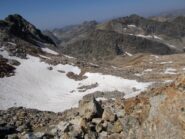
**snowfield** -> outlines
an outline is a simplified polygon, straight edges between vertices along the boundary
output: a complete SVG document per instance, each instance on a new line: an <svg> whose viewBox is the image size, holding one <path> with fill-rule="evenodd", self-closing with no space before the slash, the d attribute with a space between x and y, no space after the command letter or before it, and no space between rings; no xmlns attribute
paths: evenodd
<svg viewBox="0 0 185 139"><path fill-rule="evenodd" d="M57 112L61 112L72 107L78 106L78 102L84 95L98 91L113 91L117 90L126 94L125 98L132 97L138 94L142 91L146 89L152 83L144 83L138 82L134 80L130 80L117 77L110 75L104 75L100 73L87 73L85 74L88 78L81 81L76 81L71 79L66 76L67 72L73 72L78 75L81 71L78 67L70 65L61 65L61 64L54 66L46 64L48 63L41 62L39 58L28 55L28 59L21 59L14 57L10 57L6 51L0 51L0 53L3 57L17 60L22 64L17 67L16 71L15 76L8 77L4 78L0 78L0 109L6 109L10 107L17 106L21 106L29 108L36 108L36 109L52 111ZM86 85L90 85L98 83L97 87L90 89L84 92L80 92L77 88ZM52 67L53 69L49 71L48 67ZM65 72L59 72L58 70L63 71Z"/></svg>

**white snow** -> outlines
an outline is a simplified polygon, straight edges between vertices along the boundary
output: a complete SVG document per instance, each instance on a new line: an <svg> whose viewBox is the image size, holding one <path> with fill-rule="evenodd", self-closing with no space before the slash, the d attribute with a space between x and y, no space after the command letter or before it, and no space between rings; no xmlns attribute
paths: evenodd
<svg viewBox="0 0 185 139"><path fill-rule="evenodd" d="M126 52L124 53L129 56L134 56L130 53Z"/></svg>
<svg viewBox="0 0 185 139"><path fill-rule="evenodd" d="M12 42L6 42L9 43L11 45L16 46L16 44Z"/></svg>
<svg viewBox="0 0 185 139"><path fill-rule="evenodd" d="M170 64L174 62L171 61L167 61L169 62L162 62L159 64Z"/></svg>
<svg viewBox="0 0 185 139"><path fill-rule="evenodd" d="M48 59L52 59L51 58L43 55L38 55L42 58Z"/></svg>
<svg viewBox="0 0 185 139"><path fill-rule="evenodd" d="M131 28L136 28L136 25L132 24L130 25L126 25Z"/></svg>
<svg viewBox="0 0 185 139"><path fill-rule="evenodd" d="M150 39L152 38L160 40L164 40L158 36L154 35L149 35L137 34L136 36Z"/></svg>
<svg viewBox="0 0 185 139"><path fill-rule="evenodd" d="M109 99L103 97L99 97L95 99L98 101L105 101Z"/></svg>
<svg viewBox="0 0 185 139"><path fill-rule="evenodd" d="M173 82L173 80L165 80L164 83L169 83Z"/></svg>
<svg viewBox="0 0 185 139"><path fill-rule="evenodd" d="M48 70L49 65L47 63L41 62L39 58L28 55L28 59L21 59L13 57L8 56L8 53L4 51L0 51L0 54L7 58L13 58L19 61L21 65L17 67L16 71L15 76L8 77L4 78L0 78L0 109L6 109L13 106L22 106L30 108L34 108L42 110L47 110L56 112L60 112L73 107L78 106L78 102L84 95L98 91L103 91L108 92L117 90L126 94L125 98L132 97L138 94L142 91L146 89L152 83L146 83L138 82L134 80L123 79L123 78L110 75L104 75L100 73L87 73L85 74L88 78L81 81L76 81L67 77L66 73L71 71L78 74L82 71L78 67L70 65L64 65L60 64L56 66L52 66L54 70ZM78 87L85 85L89 85L98 83L98 87L90 89L85 92L79 92ZM57 72L58 70L66 71L64 73Z"/></svg>
<svg viewBox="0 0 185 139"><path fill-rule="evenodd" d="M156 55L151 55L151 56L156 58L157 59L160 57Z"/></svg>
<svg viewBox="0 0 185 139"><path fill-rule="evenodd" d="M136 76L141 77L143 74L144 73L135 73Z"/></svg>
<svg viewBox="0 0 185 139"><path fill-rule="evenodd" d="M176 46L170 44L166 44L171 48L176 48Z"/></svg>
<svg viewBox="0 0 185 139"><path fill-rule="evenodd" d="M99 65L92 63L88 63L92 66L100 67L99 66Z"/></svg>
<svg viewBox="0 0 185 139"><path fill-rule="evenodd" d="M110 66L114 69L119 69L119 68L115 66Z"/></svg>
<svg viewBox="0 0 185 139"><path fill-rule="evenodd" d="M144 70L144 72L151 72L153 70L151 69L148 69Z"/></svg>
<svg viewBox="0 0 185 139"><path fill-rule="evenodd" d="M164 40L160 37L155 35L153 37L156 39L160 40Z"/></svg>
<svg viewBox="0 0 185 139"><path fill-rule="evenodd" d="M50 54L57 55L58 55L58 53L48 48L41 48L42 50L43 51Z"/></svg>
<svg viewBox="0 0 185 139"><path fill-rule="evenodd" d="M163 72L166 74L177 74L175 73L177 70L172 68L168 68Z"/></svg>
<svg viewBox="0 0 185 139"><path fill-rule="evenodd" d="M142 72L140 73L135 73L136 76L140 77L147 73L148 72L152 72L154 70L152 69L147 69Z"/></svg>
<svg viewBox="0 0 185 139"><path fill-rule="evenodd" d="M68 55L63 55L67 58L72 59L77 59L73 57Z"/></svg>

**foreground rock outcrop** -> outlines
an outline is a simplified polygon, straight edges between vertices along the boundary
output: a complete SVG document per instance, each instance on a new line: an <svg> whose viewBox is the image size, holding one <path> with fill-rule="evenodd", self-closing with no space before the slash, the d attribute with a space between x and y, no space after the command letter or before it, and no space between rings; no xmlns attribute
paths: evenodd
<svg viewBox="0 0 185 139"><path fill-rule="evenodd" d="M11 108L4 111L0 111L0 137L3 138L13 139L17 138L26 139L50 139L54 138L65 139L132 139L181 139L185 138L184 130L185 126L185 76L183 75L176 79L173 83L158 88L154 88L147 91L136 97L128 99L127 100L119 98L102 101L97 101L93 98L92 100L84 100L80 101L79 107L74 109L69 110L62 113L43 112L36 110L26 109L21 107L19 108Z"/></svg>

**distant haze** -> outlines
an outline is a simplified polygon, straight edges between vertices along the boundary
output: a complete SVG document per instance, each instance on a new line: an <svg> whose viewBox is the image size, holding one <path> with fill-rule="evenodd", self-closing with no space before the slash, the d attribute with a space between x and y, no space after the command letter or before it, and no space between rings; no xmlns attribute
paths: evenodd
<svg viewBox="0 0 185 139"><path fill-rule="evenodd" d="M91 20L103 21L109 19L117 17L129 15L135 13L140 15L147 16L153 15L165 11L185 8L185 0L59 0L2 0L0 2L0 18L2 19L8 15L16 13L21 15L28 20L38 27L42 29L48 29L62 27L68 25L82 23L80 22Z"/></svg>

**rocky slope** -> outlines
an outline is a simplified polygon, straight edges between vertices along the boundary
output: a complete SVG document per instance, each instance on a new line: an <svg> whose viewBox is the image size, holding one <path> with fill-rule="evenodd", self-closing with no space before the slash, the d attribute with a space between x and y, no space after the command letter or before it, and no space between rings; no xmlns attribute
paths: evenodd
<svg viewBox="0 0 185 139"><path fill-rule="evenodd" d="M42 112L40 111L22 108L12 108L5 111L0 111L0 117L1 121L0 126L0 134L2 138L26 138L31 139L40 138L53 139L51 138L72 139L126 139L124 138L133 139L147 139L160 138L169 139L167 138L176 139L182 139L185 137L184 132L184 120L185 116L184 111L184 96L185 76L181 75L172 83L159 88L154 88L145 92L138 96L127 100L119 98L101 101L97 101L94 99L79 101L79 107L65 112L56 114L49 112Z"/></svg>
<svg viewBox="0 0 185 139"><path fill-rule="evenodd" d="M22 16L16 14L14 15L10 15L3 20L0 21L0 32L4 34L6 33L8 35L12 37L17 37L23 40L31 43L35 45L39 45L43 43L44 45L44 43L48 44L55 45L53 41L48 37L42 34L40 30L38 29L33 25L24 19Z"/></svg>
<svg viewBox="0 0 185 139"><path fill-rule="evenodd" d="M176 52L176 51L168 47L169 46L159 42L158 42L135 36L129 35L122 35L118 33L110 31L103 31L97 30L92 33L88 36L82 40L76 41L75 43L69 44L65 47L62 50L67 54L80 58L92 59L101 60L109 60L119 55L128 55L129 52L132 55L138 53L146 53L163 55L166 54L172 54Z"/></svg>
<svg viewBox="0 0 185 139"><path fill-rule="evenodd" d="M65 53L79 58L86 57L90 60L94 59L100 61L98 60L106 59L106 60L114 58L119 55L126 55L129 53L134 54L143 52L144 53L157 54L161 55L162 54L181 53L184 52L185 36L184 32L184 28L185 18L181 16L177 17L171 21L162 22L148 18L141 17L137 15L133 15L125 17L119 18L102 23L90 22L82 24L77 26L67 27L67 29L56 29L52 31L53 35L61 41L59 47L63 53Z"/></svg>
<svg viewBox="0 0 185 139"><path fill-rule="evenodd" d="M22 16L16 14L14 15L10 15L3 20L0 20L0 51L2 51L6 50L9 54L10 56L14 56L18 57L22 59L26 59L27 57L26 56L27 54L36 55L44 53L46 53L40 49L46 47L55 48L55 43L49 37L42 34L42 32L33 25L23 18ZM2 55L0 55L0 77L10 76L14 75L14 70L17 68L15 67L21 64L16 60L14 59L9 59L5 58L4 59Z"/></svg>

